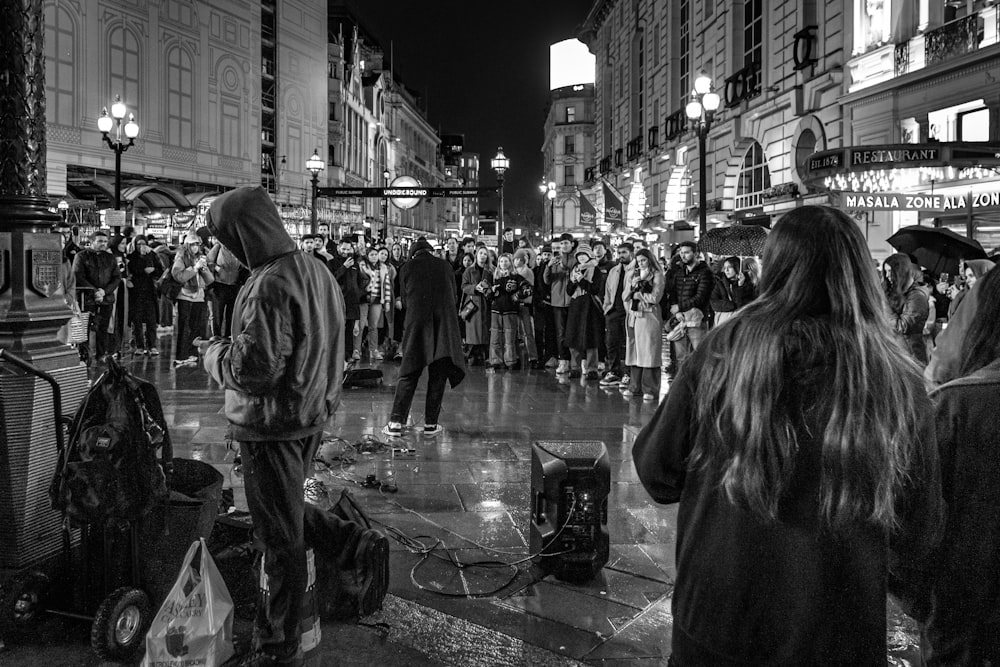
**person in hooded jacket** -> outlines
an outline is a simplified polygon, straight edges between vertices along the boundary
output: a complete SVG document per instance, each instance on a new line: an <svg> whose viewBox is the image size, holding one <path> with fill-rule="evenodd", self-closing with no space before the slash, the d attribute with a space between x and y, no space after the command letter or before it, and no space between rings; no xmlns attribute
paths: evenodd
<svg viewBox="0 0 1000 667"><path fill-rule="evenodd" d="M400 436L407 421L418 381L426 366L428 377L423 436L435 436L443 430L439 420L446 384L456 387L464 378L466 369L456 303L454 272L450 262L434 256L432 246L422 237L411 246L411 259L402 265L400 271L400 295L407 313L401 343L403 355L390 418L383 432L394 437Z"/></svg>
<svg viewBox="0 0 1000 667"><path fill-rule="evenodd" d="M890 322L895 332L902 340L915 359L922 364L927 364L927 352L923 334L924 326L929 316L929 304L927 295L916 282L912 263L907 255L897 252L886 259L884 265L886 283L885 290L889 305Z"/></svg>
<svg viewBox="0 0 1000 667"><path fill-rule="evenodd" d="M344 306L341 292L329 270L296 248L265 188L251 185L225 193L212 202L206 221L211 232L251 272L235 303L230 337L203 342L205 370L225 388L225 410L234 440L239 442L246 495L256 537L264 546L264 569L269 579L269 595L259 604L255 622L255 653L248 662L259 665L292 663L300 656L301 616L307 581L306 544L327 544L330 550L353 550L360 583L362 613L373 597L384 596L388 578L388 543L385 537L304 502L302 489L324 431L339 403L343 378Z"/></svg>

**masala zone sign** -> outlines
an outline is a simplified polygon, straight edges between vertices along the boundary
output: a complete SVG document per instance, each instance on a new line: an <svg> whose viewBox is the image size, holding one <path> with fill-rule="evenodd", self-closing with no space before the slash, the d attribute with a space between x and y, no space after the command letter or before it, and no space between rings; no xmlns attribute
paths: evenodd
<svg viewBox="0 0 1000 667"><path fill-rule="evenodd" d="M990 192L955 194L901 193L861 193L845 192L841 193L844 208L857 210L935 211L944 211L966 209L970 206L975 209L982 208L1000 208L1000 191Z"/></svg>

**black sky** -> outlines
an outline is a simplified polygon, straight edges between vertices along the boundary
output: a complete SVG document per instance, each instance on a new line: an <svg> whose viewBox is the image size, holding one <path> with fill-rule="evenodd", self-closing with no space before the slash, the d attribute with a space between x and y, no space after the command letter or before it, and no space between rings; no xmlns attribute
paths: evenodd
<svg viewBox="0 0 1000 667"><path fill-rule="evenodd" d="M407 86L426 95L429 120L440 132L465 134L465 148L481 155L481 186L496 183L488 163L501 145L512 164L505 180L505 200L510 206L521 202L532 207L538 200L537 186L542 176L543 123L549 88L549 44L575 36L592 4L589 0L436 0L429 2L404 2L400 0L365 0L359 3L372 30L377 33L388 58L391 40L394 70Z"/></svg>

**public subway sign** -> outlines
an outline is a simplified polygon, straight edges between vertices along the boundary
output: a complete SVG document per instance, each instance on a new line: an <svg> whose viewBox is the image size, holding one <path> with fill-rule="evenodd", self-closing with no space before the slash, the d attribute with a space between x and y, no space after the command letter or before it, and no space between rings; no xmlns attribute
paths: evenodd
<svg viewBox="0 0 1000 667"><path fill-rule="evenodd" d="M854 210L932 211L941 212L969 209L970 204L973 209L1000 209L1000 191L954 194L908 193L867 193L845 192L840 193L843 208Z"/></svg>

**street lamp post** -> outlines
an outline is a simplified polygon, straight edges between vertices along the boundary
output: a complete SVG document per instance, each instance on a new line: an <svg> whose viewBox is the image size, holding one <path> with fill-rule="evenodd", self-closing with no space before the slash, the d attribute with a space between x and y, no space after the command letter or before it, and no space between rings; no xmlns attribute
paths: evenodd
<svg viewBox="0 0 1000 667"><path fill-rule="evenodd" d="M702 74L696 78L692 95L692 101L686 105L686 116L693 121L698 138L699 154L699 238L705 235L707 228L707 157L706 138L711 126L714 116L720 105L720 96L712 91L712 80L706 75Z"/></svg>
<svg viewBox="0 0 1000 667"><path fill-rule="evenodd" d="M554 212L554 202L557 196L556 187L556 183L553 181L549 181L546 190L546 195L549 201L550 207L550 234L554 240L555 235Z"/></svg>
<svg viewBox="0 0 1000 667"><path fill-rule="evenodd" d="M134 118L134 114L128 112L126 105L121 100L120 95L116 95L115 101L111 106L111 113L109 117L107 107L102 108L102 114L98 119L97 124L105 142L115 153L116 158L115 169L115 197L114 206L115 210L121 210L121 154L134 145L134 139L139 135L139 128ZM116 132L113 140L109 135L113 128ZM123 124L126 114L128 115L128 121ZM123 140L123 132L126 139L127 143Z"/></svg>
<svg viewBox="0 0 1000 667"><path fill-rule="evenodd" d="M311 223L310 230L310 234L317 234L318 228L316 203L318 196L318 174L325 169L326 164L319 155L318 147L305 163L306 168L311 174L311 206L310 219Z"/></svg>
<svg viewBox="0 0 1000 667"><path fill-rule="evenodd" d="M503 187L505 171L509 168L509 160L504 153L502 147L498 147L498 151L495 157L491 161L491 166L496 173L499 186L499 212L496 225L497 241L497 251L499 256L502 250L502 239L504 200L504 191Z"/></svg>
<svg viewBox="0 0 1000 667"><path fill-rule="evenodd" d="M384 232L383 237L387 243L388 242L390 227L389 218L390 216L389 201L388 195L383 199L384 221ZM389 169L384 169L382 174L383 178L383 186L388 187L390 182L389 180L391 175Z"/></svg>

